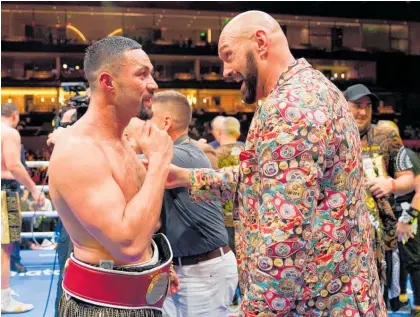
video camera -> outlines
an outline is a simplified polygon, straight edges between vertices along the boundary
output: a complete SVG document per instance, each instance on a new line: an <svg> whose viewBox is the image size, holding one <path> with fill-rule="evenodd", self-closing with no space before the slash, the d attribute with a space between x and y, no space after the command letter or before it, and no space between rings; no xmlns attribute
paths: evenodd
<svg viewBox="0 0 420 317"><path fill-rule="evenodd" d="M62 86L65 92L73 92L76 94L65 102L65 106L60 109L59 112L54 119L53 124L54 129L61 127L66 127L73 124L77 121L85 114L87 110L89 105L90 99L88 95L83 96L79 94L82 91L88 91L84 83L63 83ZM72 116L70 121L63 121L63 115L71 109L75 109L77 111Z"/></svg>

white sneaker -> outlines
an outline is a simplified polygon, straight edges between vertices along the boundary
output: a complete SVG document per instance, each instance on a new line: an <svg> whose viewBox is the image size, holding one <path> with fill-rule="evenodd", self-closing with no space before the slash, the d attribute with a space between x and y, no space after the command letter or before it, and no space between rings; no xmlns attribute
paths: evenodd
<svg viewBox="0 0 420 317"><path fill-rule="evenodd" d="M27 304L16 301L12 296L8 302L9 303L2 303L1 309L1 313L22 313L27 312L33 309L35 307L31 304Z"/></svg>

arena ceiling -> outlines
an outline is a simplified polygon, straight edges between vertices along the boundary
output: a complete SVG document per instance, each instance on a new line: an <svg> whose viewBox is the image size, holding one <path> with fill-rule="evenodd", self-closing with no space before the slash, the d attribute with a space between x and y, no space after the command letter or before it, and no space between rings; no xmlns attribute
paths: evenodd
<svg viewBox="0 0 420 317"><path fill-rule="evenodd" d="M188 10L203 10L214 11L215 7L219 11L231 11L236 12L250 10L261 10L270 13L297 15L353 18L368 19L377 19L407 21L420 21L420 2L408 1L350 1L346 2L338 1L322 2L298 1L277 1L271 2L265 1L204 1L202 2L194 1L104 1L92 2L94 1L66 1L64 5L92 6L146 8ZM1 1L6 4L14 3L19 4L29 3L33 5L34 3L41 4L51 4L51 2L43 1L25 1L21 2L7 1Z"/></svg>

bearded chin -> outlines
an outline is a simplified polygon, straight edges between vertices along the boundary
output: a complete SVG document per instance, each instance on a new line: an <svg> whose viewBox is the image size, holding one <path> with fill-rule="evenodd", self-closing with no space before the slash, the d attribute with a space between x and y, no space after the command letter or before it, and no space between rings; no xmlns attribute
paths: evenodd
<svg viewBox="0 0 420 317"><path fill-rule="evenodd" d="M250 78L245 81L245 88L246 86L245 92L243 96L243 101L247 104L252 104L256 102L256 87L257 83L256 82L256 78ZM250 76L253 77L255 76Z"/></svg>
<svg viewBox="0 0 420 317"><path fill-rule="evenodd" d="M146 121L146 120L150 120L152 118L153 114L152 112L147 110L143 104L140 110L139 117L138 115L139 119Z"/></svg>
<svg viewBox="0 0 420 317"><path fill-rule="evenodd" d="M247 58L247 69L246 74L244 79L245 85L245 91L243 94L243 101L247 104L252 104L256 102L257 100L257 87L258 75L258 71L254 56L252 52L248 52L246 56Z"/></svg>

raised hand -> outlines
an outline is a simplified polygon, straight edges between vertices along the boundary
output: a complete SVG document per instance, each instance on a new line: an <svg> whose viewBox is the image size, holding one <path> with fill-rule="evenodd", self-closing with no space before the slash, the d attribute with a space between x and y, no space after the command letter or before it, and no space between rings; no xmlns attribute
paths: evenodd
<svg viewBox="0 0 420 317"><path fill-rule="evenodd" d="M134 130L135 131L134 136L143 152L150 164L157 162L161 164L169 165L173 158L173 142L169 136L166 131L160 130L153 124L148 121L144 121L137 118L133 118L129 125L133 124Z"/></svg>

